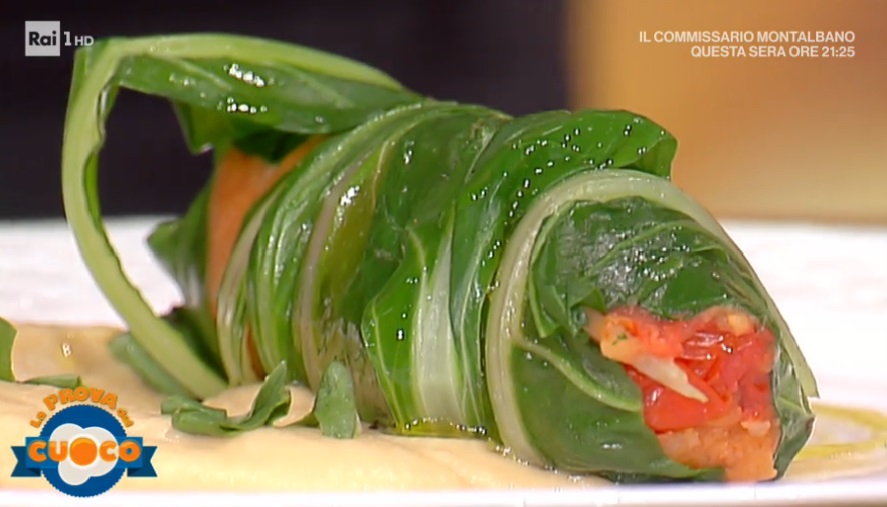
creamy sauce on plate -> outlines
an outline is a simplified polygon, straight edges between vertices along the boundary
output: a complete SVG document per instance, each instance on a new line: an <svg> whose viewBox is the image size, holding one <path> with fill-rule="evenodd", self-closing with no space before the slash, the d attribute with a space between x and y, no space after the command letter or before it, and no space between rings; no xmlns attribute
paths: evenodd
<svg viewBox="0 0 887 507"><path fill-rule="evenodd" d="M113 360L106 343L119 331L111 328L67 328L19 324L12 358L17 379L70 373L80 375L85 385L113 391L119 396L118 408L125 408L133 424L126 433L143 437L145 445L158 446L152 461L159 477L122 480L114 489L127 490L200 490L331 491L544 488L588 488L609 484L595 477L573 477L528 466L500 455L487 442L455 439L392 436L365 429L357 439L339 440L324 437L315 429L296 427L259 429L230 438L195 436L176 431L158 410L164 397L146 386L131 370ZM791 466L784 481L804 480L869 473L887 468L887 417L873 412L818 405L818 423L812 441ZM11 459L10 445L22 445L26 436L35 436L39 431L29 423L44 407L43 398L58 391L55 387L0 383L0 445ZM247 413L258 385L234 388L206 403L228 410L231 415ZM47 481L9 477L15 460L0 460L0 489L50 489ZM294 392L294 410L308 412L313 400L311 393L297 388Z"/></svg>

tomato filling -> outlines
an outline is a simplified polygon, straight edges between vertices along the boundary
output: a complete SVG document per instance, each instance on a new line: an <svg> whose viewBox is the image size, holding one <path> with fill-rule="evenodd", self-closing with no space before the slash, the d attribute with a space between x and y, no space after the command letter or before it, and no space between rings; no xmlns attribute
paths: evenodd
<svg viewBox="0 0 887 507"><path fill-rule="evenodd" d="M304 158L323 138L316 136L310 138L291 152L278 164L269 163L263 158L247 154L233 147L227 150L215 170L208 203L206 288L211 310L215 318L219 291L226 268L247 214L256 202L266 195L283 176L295 169ZM264 373L251 332L247 328L246 339L252 367L258 377L263 377Z"/></svg>
<svg viewBox="0 0 887 507"><path fill-rule="evenodd" d="M728 481L763 480L774 477L773 458L779 435L770 386L770 376L774 359L775 336L742 311L724 307L711 308L688 320L664 321L639 308L618 308L604 316L590 311L587 332L600 344L603 355L623 364L631 379L640 387L643 394L645 423L657 434L667 455L676 461L695 467L723 467Z"/></svg>

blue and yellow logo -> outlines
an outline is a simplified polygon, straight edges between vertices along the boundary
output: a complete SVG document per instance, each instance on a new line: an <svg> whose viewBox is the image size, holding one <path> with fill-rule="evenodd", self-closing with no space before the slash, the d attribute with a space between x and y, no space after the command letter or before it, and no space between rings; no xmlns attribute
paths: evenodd
<svg viewBox="0 0 887 507"><path fill-rule="evenodd" d="M17 462L11 477L43 477L60 492L76 497L90 497L105 493L117 484L124 474L128 477L157 477L151 461L157 446L144 446L141 437L127 435L125 428L133 424L126 411L117 407L117 395L100 389L82 387L63 389L44 398L43 402L47 410L38 412L31 425L41 429L39 436L25 438L25 446L12 446Z"/></svg>

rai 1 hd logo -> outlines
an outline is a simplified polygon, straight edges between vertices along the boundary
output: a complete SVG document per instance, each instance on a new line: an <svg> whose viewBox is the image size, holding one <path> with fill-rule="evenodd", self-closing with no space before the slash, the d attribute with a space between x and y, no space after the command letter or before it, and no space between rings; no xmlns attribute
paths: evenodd
<svg viewBox="0 0 887 507"><path fill-rule="evenodd" d="M118 408L117 394L101 389L80 386L74 389L63 389L42 399L46 410L38 412L29 425L40 429L39 435L25 438L24 445L11 447L17 461L11 476L15 477L37 479L41 477L60 492L75 497L91 497L107 492L119 482L125 474L129 478L152 478L157 476L151 462L157 446L145 446L141 437L129 435L126 430L134 424L124 408Z"/></svg>
<svg viewBox="0 0 887 507"><path fill-rule="evenodd" d="M61 30L61 21L25 21L25 57L60 57L62 46L71 47L90 46L94 44L94 38L89 35L78 35L71 32Z"/></svg>

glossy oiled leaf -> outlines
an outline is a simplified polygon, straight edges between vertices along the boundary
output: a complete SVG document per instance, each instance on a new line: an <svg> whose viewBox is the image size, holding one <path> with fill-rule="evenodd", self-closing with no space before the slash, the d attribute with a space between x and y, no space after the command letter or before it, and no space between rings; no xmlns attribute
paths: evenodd
<svg viewBox="0 0 887 507"><path fill-rule="evenodd" d="M315 338L313 327L318 324L309 318L296 318L297 312L311 312L309 303L316 300L298 296L311 293L315 286L300 278L306 270L313 275L318 267L316 258L322 251L322 243L327 239L317 221L326 208L325 217L330 218L331 207L344 191L369 152L396 132L414 114L425 114L423 105L414 105L387 113L370 121L341 138L334 138L315 149L297 170L284 177L267 201L267 215L258 230L249 261L248 312L256 336L258 352L263 364L286 359L290 367L289 377L316 389L324 366L316 361L305 360L304 349L313 350L319 338ZM346 266L340 266L340 274L350 273ZM354 242L360 242L360 237L353 237ZM305 265L309 256L311 264ZM357 247L353 252L361 253Z"/></svg>
<svg viewBox="0 0 887 507"><path fill-rule="evenodd" d="M256 332L260 357L292 357L293 377L316 390L325 365L333 361L342 361L353 372L361 416L371 421L387 420L389 409L378 388L377 373L363 349L359 328L365 300L378 290L374 281L387 272L362 265L366 257L383 260L370 252L382 252L382 247L368 243L374 236L368 228L383 224L375 216L387 179L385 175L390 163L402 158L393 145L404 132L423 121L450 114L458 108L450 104L424 103L395 110L378 117L340 139L333 139L317 148L299 169L280 183L281 193L270 200L269 217L259 231L252 259L253 295L248 299L251 309L250 320ZM261 274L270 272L278 273L274 278Z"/></svg>
<svg viewBox="0 0 887 507"><path fill-rule="evenodd" d="M200 151L221 141L240 140L260 131L262 126L280 131L305 134L338 132L359 125L374 115L394 107L417 101L421 98L407 91L329 76L292 66L263 64L261 60L220 58L176 58L139 55L124 59L118 72L120 85L141 92L164 97L174 102L192 151ZM266 148L249 150L267 154L275 152ZM250 144L241 144L249 148L257 148Z"/></svg>
<svg viewBox="0 0 887 507"><path fill-rule="evenodd" d="M347 59L298 46L247 37L208 34L202 35L109 39L78 50L74 65L62 153L62 185L66 215L84 260L100 288L130 328L132 337L152 360L164 363L171 378L199 399L214 394L225 388L226 382L174 328L158 318L124 273L103 226L97 188L98 155L105 138L104 126L119 88L128 87L157 95L183 105L177 110L190 135L192 147L208 143L224 146L235 140L230 130L212 120L208 110L230 116L243 115L260 130L271 128L296 132L327 132L350 128L395 105L417 100L384 73ZM192 107L200 110L205 122L191 122Z"/></svg>
<svg viewBox="0 0 887 507"><path fill-rule="evenodd" d="M624 198L602 203L583 203L574 205L553 219L556 223L546 236L540 238L542 246L534 259L533 280L538 294L531 296L531 303L537 304L566 330L575 333L585 322L575 322L573 310L593 293L603 295L605 308L637 304L666 319L692 315L713 305L734 303L743 307L754 307L756 314L766 316L766 308L752 287L748 273L731 256L727 248L707 231L685 214L635 198Z"/></svg>
<svg viewBox="0 0 887 507"><path fill-rule="evenodd" d="M485 424L487 417L479 341L461 342L454 340L449 305L452 256L451 247L455 199L462 191L475 161L504 117L491 111L463 107L418 125L399 139L390 162L389 175L375 193L380 204L370 229L367 252L358 271L361 275L349 289L345 298L351 305L350 315L363 315L362 333L377 369L385 373L380 376L392 411L402 432L423 418L446 421L454 426L475 427Z"/></svg>
<svg viewBox="0 0 887 507"><path fill-rule="evenodd" d="M306 133L326 133L351 128L365 121L370 115L417 100L416 96L409 92L327 76L293 67L279 65L271 66L244 59L239 60L211 58L177 58L140 55L127 58L120 64L119 81L121 86L226 115L230 118L273 127L277 130Z"/></svg>
<svg viewBox="0 0 887 507"><path fill-rule="evenodd" d="M453 265L450 304L453 309L454 332L457 343L480 343L487 292L493 287L503 248L508 242L515 226L541 194L551 187L574 175L604 169L630 168L667 178L676 146L674 138L653 122L629 112L619 111L582 111L577 113L551 112L515 119L498 131L483 154L475 163L470 179L458 198L453 243Z"/></svg>

